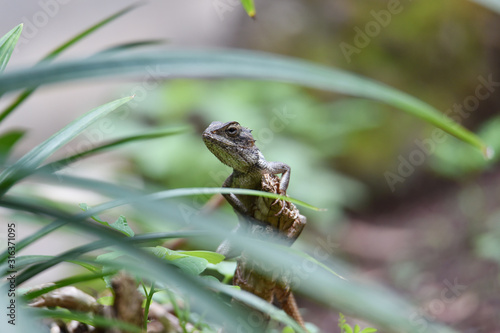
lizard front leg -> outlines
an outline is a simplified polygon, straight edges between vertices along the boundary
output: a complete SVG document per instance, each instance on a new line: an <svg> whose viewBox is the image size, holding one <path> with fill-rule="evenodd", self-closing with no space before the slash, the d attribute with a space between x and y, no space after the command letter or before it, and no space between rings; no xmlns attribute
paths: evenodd
<svg viewBox="0 0 500 333"><path fill-rule="evenodd" d="M268 162L264 160L264 165L261 166L265 172L273 175L282 174L279 185L279 187L276 193L282 195L286 195L286 191L289 183L291 170L288 165L280 162ZM281 214L285 206L284 201L277 199L271 204L274 205L281 201L282 209L275 214L277 216Z"/></svg>
<svg viewBox="0 0 500 333"><path fill-rule="evenodd" d="M285 194L289 184L291 171L290 167L286 164L279 162L266 162L259 166L265 171L263 172L276 175L278 174L282 174L280 181L279 188L279 194Z"/></svg>
<svg viewBox="0 0 500 333"><path fill-rule="evenodd" d="M233 208L239 217L240 223L231 232L232 234L239 233L243 233L248 232L247 228L242 228L242 223L245 223L245 220L250 220L252 223L248 225L261 225L263 222L258 221L254 218L250 216L250 213L248 209L243 203L236 195L232 193L223 194L224 197ZM241 249L240 249L227 239L225 239L217 248L216 252L223 255L227 258L232 258L237 256L241 254ZM234 175L232 173L224 182L222 186L224 188L232 188Z"/></svg>
<svg viewBox="0 0 500 333"><path fill-rule="evenodd" d="M232 193L227 193L229 194L223 194L223 196L233 208L235 211L242 215L248 216L249 212L247 208L236 196L236 195ZM233 174L231 174L224 182L222 186L224 188L232 188L233 178Z"/></svg>

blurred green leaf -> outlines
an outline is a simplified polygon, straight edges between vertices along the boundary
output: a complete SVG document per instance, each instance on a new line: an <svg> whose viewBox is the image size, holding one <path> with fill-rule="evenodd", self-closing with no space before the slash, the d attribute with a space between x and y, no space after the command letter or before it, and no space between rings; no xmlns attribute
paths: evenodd
<svg viewBox="0 0 500 333"><path fill-rule="evenodd" d="M97 274L101 273L101 271L100 266L95 264L95 262L91 262L91 263L80 260L67 260L67 262L79 265L80 266L95 274Z"/></svg>
<svg viewBox="0 0 500 333"><path fill-rule="evenodd" d="M178 252L164 247L162 246L157 246L155 247L148 247L142 248L145 250L151 253L160 259L173 260L185 257L186 256L176 253Z"/></svg>
<svg viewBox="0 0 500 333"><path fill-rule="evenodd" d="M255 18L256 14L256 12L254 2L253 0L240 0L243 6L249 17L254 18Z"/></svg>
<svg viewBox="0 0 500 333"><path fill-rule="evenodd" d="M100 219L99 217L95 216L91 216L91 218L95 221L104 225L112 228L130 237L133 237L135 233L134 232L130 227L127 222L126 218L124 216L120 216L114 223L109 223ZM81 207L80 208L84 211L88 211L90 208L87 204L83 203L82 203L78 205Z"/></svg>
<svg viewBox="0 0 500 333"><path fill-rule="evenodd" d="M189 274L198 275L203 272L206 268L208 264L208 260L204 258L198 256L192 256L160 246L155 247L147 247L143 249L154 254L158 258L167 260L178 267L183 271Z"/></svg>
<svg viewBox="0 0 500 333"><path fill-rule="evenodd" d="M0 165L4 165L6 162L14 145L24 136L25 132L26 131L20 130L11 130L7 132L6 132L0 136Z"/></svg>
<svg viewBox="0 0 500 333"><path fill-rule="evenodd" d="M131 42L125 43L111 47L100 52L98 54L114 53L116 52L123 51L131 49L135 49L141 47L152 46L164 44L165 40L140 40L142 41Z"/></svg>
<svg viewBox="0 0 500 333"><path fill-rule="evenodd" d="M22 23L11 30L6 34L0 38L0 75L4 71L10 59L11 55L14 50L18 40L21 35L23 27Z"/></svg>
<svg viewBox="0 0 500 333"><path fill-rule="evenodd" d="M19 251L29 245L33 243L37 240L57 229L64 224L62 221L56 221L42 228L33 234L19 241L16 245L16 251ZM0 254L0 262L3 262L8 258L8 253L6 249L5 251Z"/></svg>
<svg viewBox="0 0 500 333"><path fill-rule="evenodd" d="M188 275L180 273L162 262L144 252L129 245L124 241L109 231L91 224L81 224L77 223L78 219L74 219L74 226L78 226L85 231L92 231L103 240L109 240L108 245L116 245L121 251L135 259L119 263L122 265L126 263L125 267L135 274L139 274L148 278L153 278L166 285L173 284L181 288L185 291L191 290L196 296L200 306L210 313L214 320L221 322L225 319L233 328L240 324L246 329L252 329L245 323L240 323L236 324L236 318L239 316L219 300L218 302L212 293L202 288L200 284L203 280L192 280ZM89 243L76 250L76 248L68 251L56 257L56 261L71 259L77 257L88 250ZM48 267L54 264L54 260L50 260L34 270L29 269L18 276L19 284L28 276L42 268ZM234 320L228 319L226 313L234 313ZM104 263L107 265L114 264L116 260L110 260ZM28 210L35 211L36 207L32 207ZM73 218L68 216L66 217L71 220ZM3 204L7 203L4 198ZM198 257L197 259L204 260Z"/></svg>
<svg viewBox="0 0 500 333"><path fill-rule="evenodd" d="M289 201L297 205L317 211L321 211L322 209L311 205L300 200L296 199L290 197L268 192L247 189L237 188L181 188L172 190L162 191L150 194L144 199L155 200L160 200L168 198L177 197L197 195L201 195L214 194L218 193L223 194L229 193L240 194L255 196L259 196Z"/></svg>
<svg viewBox="0 0 500 333"><path fill-rule="evenodd" d="M209 268L214 270L218 272L224 276L223 284L224 283L229 282L232 277L233 277L236 267L237 263L234 261L222 261L221 263L214 265L209 265Z"/></svg>
<svg viewBox="0 0 500 333"><path fill-rule="evenodd" d="M131 11L139 6L138 4L133 4L121 10L116 13L109 16L90 27L83 31L78 34L66 42L59 46L42 59L42 61L50 60L54 58L70 47L94 32L100 29L104 26L112 22L118 18Z"/></svg>
<svg viewBox="0 0 500 333"><path fill-rule="evenodd" d="M92 274L80 275L71 277L54 282L54 284L40 289L29 292L23 296L27 300L31 300L51 291L62 287L71 285L77 283L84 282L92 280L101 278L108 273L99 273L97 274Z"/></svg>
<svg viewBox="0 0 500 333"><path fill-rule="evenodd" d="M71 163L73 163L82 158L101 152L101 151L117 147L127 143L145 140L160 138L167 136L184 133L188 131L188 127L179 127L175 128L171 128L163 130L153 131L153 132L130 136L118 139L112 141L83 152L52 162L41 167L36 171L42 172L46 171L49 172L53 172L65 167Z"/></svg>
<svg viewBox="0 0 500 333"><path fill-rule="evenodd" d="M223 261L225 257L222 255L218 253L210 251L177 251L177 253L182 254L184 254L188 256L197 257L206 259L210 264L217 264Z"/></svg>
<svg viewBox="0 0 500 333"><path fill-rule="evenodd" d="M114 302L114 296L104 296L97 299L97 302L102 305L112 306Z"/></svg>
<svg viewBox="0 0 500 333"><path fill-rule="evenodd" d="M0 93L45 84L93 77L142 73L147 70L156 78L181 77L197 77L202 78L227 77L288 82L339 93L368 98L386 103L426 121L434 125L481 150L485 157L490 158L494 153L492 149L484 144L477 136L453 121L428 104L414 97L381 83L344 71L327 67L296 59L281 57L274 55L247 51L223 50L209 51L205 50L189 51L178 50L169 52L138 54L118 57L104 56L55 64L41 64L33 68L17 70L0 77Z"/></svg>
<svg viewBox="0 0 500 333"><path fill-rule="evenodd" d="M15 264L16 270L20 270L30 265L38 263L47 261L49 259L53 258L53 256L43 255L31 255L21 256L17 255L15 259L16 260ZM0 266L0 276L3 276L8 275L8 271L10 270L8 263L5 258L5 260L0 261L3 263Z"/></svg>
<svg viewBox="0 0 500 333"><path fill-rule="evenodd" d="M146 300L145 298L144 303L143 309L144 308L143 324L143 328L147 333L147 327L149 312L150 307L153 297L154 293L156 292L155 287L155 283L153 282L155 281L151 282L151 286L149 289L149 293L144 283L142 283L143 289L146 296Z"/></svg>
<svg viewBox="0 0 500 333"><path fill-rule="evenodd" d="M215 217L193 215L187 222L177 203L165 202L159 203L149 200L142 200L135 202L137 208L164 220L178 221L179 228L189 222L189 226L203 231L207 236L198 238L201 246L214 237L226 237L231 241L238 241L253 258L258 258L269 274L273 272L297 278L293 286L297 292L304 294L321 303L343 309L383 327L413 333L417 333L420 328L407 318L418 318L418 311L393 292L383 287L345 280L335 277L328 271L316 265L304 265L304 258L298 256L288 248L272 243L263 242L251 237L231 234L221 221L221 216ZM108 230L97 225L85 223L76 218L61 212L49 210L45 207L38 207L4 197L0 202L0 206L12 209L19 209L39 214L43 212L57 218L64 218L70 220L73 226L99 237L101 241L109 246L113 246L127 254L131 259L121 264L135 274L144 274L149 279L154 279L166 285L174 285L184 292L196 295L196 305L209 306L208 310L212 316L220 315L217 320L227 321L232 325L245 324L230 319L237 319L228 314L229 309L225 308L204 288L221 291L246 302L262 302L258 306L262 306L266 313L288 324L285 317L281 317L274 307L255 296L247 293L241 299L234 289L190 276L163 264L159 260L131 246L128 240L133 238L120 238ZM78 186L84 188L91 186L97 191L110 195L117 191L113 196L124 198L128 196L136 197L136 193L111 185L106 187L65 176L63 186ZM19 282L24 281L30 275L54 264L54 261L50 260L39 267L32 267L18 275ZM454 332L452 329L426 321L430 330L438 330L442 332ZM81 249L77 251L69 251L58 256L57 260L73 258L81 254ZM327 266L337 267L341 264L332 260Z"/></svg>
<svg viewBox="0 0 500 333"><path fill-rule="evenodd" d="M330 272L333 275L337 277L345 280L345 278L339 274L334 271L329 267L317 260L315 258L304 252L299 251L292 248L293 249L289 249L305 260L309 261L321 267L326 271Z"/></svg>
<svg viewBox="0 0 500 333"><path fill-rule="evenodd" d="M73 320L87 324L96 327L116 328L124 331L138 333L142 333L141 328L126 322L115 319L74 311L56 310L37 309L33 312L37 317L44 318L56 318L66 320Z"/></svg>
<svg viewBox="0 0 500 333"><path fill-rule="evenodd" d="M60 148L82 132L86 128L96 121L100 119L132 99L134 97L126 97L98 107L85 114L68 125L34 148L22 157L15 163L3 171L0 175L0 194L4 194L14 184L36 168L47 158Z"/></svg>
<svg viewBox="0 0 500 333"><path fill-rule="evenodd" d="M457 140L450 139L436 146L435 151L429 163L432 169L444 176L456 179L475 173L481 172L488 167L496 164L500 158L497 154L493 159L487 161L476 155L471 147L459 147L460 143ZM500 149L500 117L497 116L490 119L480 126L477 134L488 143L496 150Z"/></svg>
<svg viewBox="0 0 500 333"><path fill-rule="evenodd" d="M283 310L279 309L257 296L248 292L225 285L222 285L217 287L219 290L223 290L225 293L233 297L233 298L246 304L253 308L265 313L269 314L272 319L276 320L285 324L293 328L296 332L301 333L305 333L305 330L294 320L286 314Z"/></svg>
<svg viewBox="0 0 500 333"><path fill-rule="evenodd" d="M97 216L95 215L93 215L89 217L91 218L95 221L99 223L109 225L108 223L102 220ZM85 203L80 203L79 206L85 213L87 211L92 208L90 207Z"/></svg>
<svg viewBox="0 0 500 333"><path fill-rule="evenodd" d="M105 25L109 23L128 12L137 7L137 5L132 5L108 17L87 29L69 40L58 47L43 58L40 62L47 62L57 57L58 55L90 34L98 30ZM0 115L0 122L2 121L12 112L25 100L35 91L35 87L22 92L10 105L5 108Z"/></svg>
<svg viewBox="0 0 500 333"><path fill-rule="evenodd" d="M208 264L207 260L202 258L185 256L187 257L185 257L179 258L172 261L172 263L180 268L184 272L195 276L201 274L206 268Z"/></svg>
<svg viewBox="0 0 500 333"><path fill-rule="evenodd" d="M133 237L135 233L134 232L130 227L127 222L126 218L124 216L120 216L115 222L109 225L110 227L119 231L130 237Z"/></svg>

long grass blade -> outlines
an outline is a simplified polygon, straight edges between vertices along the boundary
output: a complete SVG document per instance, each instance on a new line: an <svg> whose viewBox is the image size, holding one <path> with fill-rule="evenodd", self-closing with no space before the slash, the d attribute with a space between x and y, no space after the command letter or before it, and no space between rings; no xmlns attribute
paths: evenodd
<svg viewBox="0 0 500 333"><path fill-rule="evenodd" d="M156 201L187 196L204 195L220 193L220 194L229 193L242 194L267 197L282 200L286 200L309 209L320 211L321 209L297 199L267 192L244 189L214 188L183 188L158 192L147 194L135 194L124 199L119 199L110 201L91 208L88 211L75 215L79 218L87 218L100 213L109 209L136 202L137 201ZM56 220L41 229L35 233L18 242L15 247L19 251L39 239L47 235L70 222L62 220ZM92 180L82 180L90 189L93 186L114 186L110 184L106 184ZM0 261L6 260L8 256L7 249L0 254ZM69 185L74 178L68 177L64 177L64 183Z"/></svg>
<svg viewBox="0 0 500 333"><path fill-rule="evenodd" d="M96 315L92 315L85 313L74 311L69 312L61 310L56 310L38 309L32 312L34 315L41 318L55 318L67 320L73 320L87 324L96 327L115 328L124 331L124 332L141 333L143 332L141 328L126 322L119 320Z"/></svg>
<svg viewBox="0 0 500 333"><path fill-rule="evenodd" d="M226 237L232 241L237 241L249 255L260 260L267 274L279 274L290 277L296 290L326 305L340 308L349 313L367 319L380 326L399 332L417 333L421 329L413 324L416 316L418 320L418 311L392 292L383 288L365 285L350 279L348 274L343 273L348 279L342 279L303 256L298 255L286 247L258 240L254 238L235 234L228 235L228 231L219 218L194 215L187 220L177 204L141 200L136 203L136 207L162 219L179 223L179 227L187 225L194 229L204 231L205 237L198 238L201 245L214 237ZM41 213L42 209L53 217L69 219L73 226L97 236L109 246L115 246L127 253L134 259L129 261L136 272L147 272L151 278L168 285L181 283L182 290L190 290L198 296L198 289L192 285L199 282L183 275L177 275L149 256L127 243L127 238L119 238L108 230L96 229L95 225L82 222L74 217L60 212L48 212L46 207L32 207L16 201L3 199L0 205L8 208ZM118 188L91 185L98 191L102 191L106 195L112 194ZM427 321L429 330L437 329L441 332L455 332ZM123 188L116 196L120 197L135 196ZM223 286L210 285L209 287L224 292ZM330 268L338 265L335 261L325 263ZM25 280L27 270L17 277ZM72 187L78 182L73 180ZM186 280L179 282L182 277ZM82 181L81 186L86 187Z"/></svg>
<svg viewBox="0 0 500 333"><path fill-rule="evenodd" d="M33 234L21 240L16 243L16 251L18 252L27 246L33 243L37 240L49 234L65 224L63 221L57 220L42 228ZM0 254L0 262L4 262L9 256L7 249Z"/></svg>
<svg viewBox="0 0 500 333"><path fill-rule="evenodd" d="M44 255L34 255L20 256L16 257L16 269L21 270L29 266L41 264L34 273L39 273L46 269L50 268L64 261L76 263L82 265L82 262L75 262L76 258L89 252L104 248L110 244L101 240L100 240L85 244L67 251L57 257ZM195 239L199 237L206 237L206 232L191 230L189 231L166 232L142 234L124 239L125 242L132 244L148 243L166 239L187 238ZM8 263L5 261L0 260L0 261L4 262L0 267L0 276L5 276L9 270ZM32 273L23 273L22 279L16 279L20 283L34 276ZM17 244L16 245L16 251L18 251Z"/></svg>
<svg viewBox="0 0 500 333"><path fill-rule="evenodd" d="M132 10L139 6L137 5L132 5L106 18L94 25L75 36L52 51L39 62L48 62L54 59L64 51L84 38L94 32L98 30L107 24L111 22ZM24 91L9 105L4 109L0 115L0 122L1 122L30 96L37 88L33 87Z"/></svg>
<svg viewBox="0 0 500 333"><path fill-rule="evenodd" d="M46 56L44 57L42 61L50 60L54 58L67 49L78 42L99 29L108 24L127 13L140 6L137 4L133 4L102 20L90 27L75 36L52 51Z"/></svg>
<svg viewBox="0 0 500 333"><path fill-rule="evenodd" d="M240 301L264 313L269 314L271 318L275 320L283 323L293 328L294 332L301 333L307 333L304 329L297 324L297 322L287 315L284 311L279 309L273 305L256 296L252 294L242 290L238 290L225 285L216 287L219 289L222 289L225 294L229 295L235 299Z"/></svg>
<svg viewBox="0 0 500 333"><path fill-rule="evenodd" d="M160 78L187 77L208 78L216 77L223 78L240 78L288 82L319 89L381 101L426 121L481 150L485 157L492 158L493 150L478 137L450 119L428 104L398 90L378 82L341 70L318 65L305 61L257 52L228 50L203 50L191 51L177 50L158 53L137 54L118 57L103 56L51 65L42 64L33 68L23 69L0 76L0 93L38 85L93 77L145 73Z"/></svg>
<svg viewBox="0 0 500 333"><path fill-rule="evenodd" d="M0 135L0 166L4 165L9 157L11 151L14 146L24 135L26 131L18 130L10 130Z"/></svg>
<svg viewBox="0 0 500 333"><path fill-rule="evenodd" d="M23 27L23 23L14 28L2 37L0 39L0 75L4 71L7 65L14 50L18 40L21 35Z"/></svg>
<svg viewBox="0 0 500 333"><path fill-rule="evenodd" d="M239 188L182 188L158 192L147 195L141 200L161 200L169 198L178 197L198 195L216 194L218 193L223 194L227 194L231 193L238 194L264 197L288 201L306 208L317 211L321 211L325 209L316 207L303 201L294 198L273 193L255 190Z"/></svg>
<svg viewBox="0 0 500 333"><path fill-rule="evenodd" d="M142 40L144 41L140 41L125 43L113 46L98 53L95 55L111 54L124 51L131 49L136 49L140 47L155 46L164 44L166 42L163 40Z"/></svg>
<svg viewBox="0 0 500 333"><path fill-rule="evenodd" d="M26 256L20 256L14 257L15 261L15 268L17 272L31 265L37 264L48 260L52 258L52 256L44 255L28 255ZM9 262L3 260L0 266L0 276L7 276L12 269Z"/></svg>
<svg viewBox="0 0 500 333"><path fill-rule="evenodd" d="M63 261L69 261L73 260L87 252L92 251L104 246L107 242L101 240L93 243L84 245L70 250L58 256L49 258L45 262L46 256L33 258L32 262L43 261L34 266L30 267L17 276L16 282L23 283L29 278ZM279 320L297 329L297 332L303 332L286 314L264 301L253 295L243 292L234 294L231 290L217 284L212 287L218 290L222 289L227 293L255 307L269 313L273 319ZM27 299L31 299L59 287L80 281L81 277L73 277L62 281L60 285L48 287L28 295ZM37 208L33 207L23 207L27 210L35 211ZM132 264L130 268L133 273L137 271L136 267ZM38 209L39 213L47 213L47 209ZM86 276L87 279L96 278L95 273L90 276ZM62 213L55 212L55 216ZM128 240L134 239L132 238L125 238Z"/></svg>
<svg viewBox="0 0 500 333"><path fill-rule="evenodd" d="M98 107L92 110L71 123L34 148L15 163L0 174L0 195L3 195L9 188L36 168L47 158L60 148L78 135L91 124L105 116L132 99L134 97L126 97Z"/></svg>
<svg viewBox="0 0 500 333"><path fill-rule="evenodd" d="M249 17L254 18L256 17L256 11L255 7L254 0L240 0L243 6Z"/></svg>
<svg viewBox="0 0 500 333"><path fill-rule="evenodd" d="M79 229L83 232L92 234L98 237L109 246L114 246L131 257L126 267L136 274L141 275L146 278L153 279L167 285L174 285L182 290L185 294L194 294L197 298L197 306L207 312L215 321L220 323L225 322L234 329L237 327L250 332L254 331L249 323L236 321L238 318L242 318L242 313L230 308L220 300L210 291L206 290L206 283L203 279L192 276L183 273L175 267L167 262L136 248L115 233L105 229L98 225L90 223L85 223L79 219L65 213L12 200L2 199L1 205L8 208L41 214L42 213L55 217L71 221L73 226ZM30 267L16 277L16 282L21 283L38 273L38 266L46 264L44 263ZM73 249L58 256L68 260L80 254ZM50 263L52 259L48 261Z"/></svg>
<svg viewBox="0 0 500 333"><path fill-rule="evenodd" d="M72 155L72 156L55 161L41 167L36 171L40 172L54 172L63 168L85 157L93 155L102 151L122 145L127 143L145 140L160 138L172 135L179 134L187 132L188 128L186 127L180 127L178 128L173 128L164 130L154 131L154 132L137 135L117 139L99 146L83 152Z"/></svg>
<svg viewBox="0 0 500 333"><path fill-rule="evenodd" d="M77 218L87 218L109 209L124 205L133 203L137 201L155 201L188 196L214 194L218 193L222 194L226 193L243 194L255 196L260 196L289 201L303 207L318 211L322 209L296 199L272 193L260 191L244 189L214 188L187 188L183 189L179 189L163 191L149 194L136 195L121 199L113 200L94 207L83 213L76 215ZM18 242L15 247L19 251L27 246L65 225L70 222L59 219L44 227L35 233ZM0 254L0 261L6 260L8 256L7 249ZM93 183L93 181L88 180L88 182ZM136 239L137 237L132 238Z"/></svg>
<svg viewBox="0 0 500 333"><path fill-rule="evenodd" d="M74 276L56 281L53 285L29 292L24 295L24 299L28 301L35 298L54 290L77 283L85 282L101 278L112 273L110 272L105 272L103 273L98 273L86 274Z"/></svg>

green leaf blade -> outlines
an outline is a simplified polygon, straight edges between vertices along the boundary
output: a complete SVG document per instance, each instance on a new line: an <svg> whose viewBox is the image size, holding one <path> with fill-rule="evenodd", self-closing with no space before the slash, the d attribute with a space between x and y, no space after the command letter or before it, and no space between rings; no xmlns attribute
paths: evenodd
<svg viewBox="0 0 500 333"><path fill-rule="evenodd" d="M374 328L366 328L362 330L361 333L374 333L378 331L378 329Z"/></svg>
<svg viewBox="0 0 500 333"><path fill-rule="evenodd" d="M257 52L229 50L177 50L159 53L155 52L114 57L108 56L98 56L87 59L50 65L42 64L33 68L15 71L0 77L0 93L28 87L38 86L42 84L60 82L84 78L137 74L152 70L157 78L177 77L218 78L239 78L285 82L348 95L367 98L388 104L434 125L479 149L487 158L491 158L493 151L480 138L458 124L454 123L435 108L424 102L392 87L342 70L314 64L306 61Z"/></svg>
<svg viewBox="0 0 500 333"><path fill-rule="evenodd" d="M207 260L203 258L193 257L186 256L186 257L176 259L170 262L178 267L184 272L191 275L195 276L201 274L206 268L208 264Z"/></svg>
<svg viewBox="0 0 500 333"><path fill-rule="evenodd" d="M143 248L147 251L151 253L157 257L161 259L167 260L174 265L180 268L184 272L191 275L198 275L204 271L208 265L209 261L198 254L206 251L192 251L199 256L194 255L192 256L185 253L191 251L175 251L161 246L149 247Z"/></svg>
<svg viewBox="0 0 500 333"><path fill-rule="evenodd" d="M38 171L47 171L52 172L61 169L74 162L82 158L93 155L108 149L115 148L127 143L166 137L167 136L179 134L187 132L187 127L180 127L176 128L172 128L136 135L120 138L104 144L79 153L73 155L69 157L58 160L45 165L38 169Z"/></svg>
<svg viewBox="0 0 500 333"><path fill-rule="evenodd" d="M126 219L124 216L120 216L115 222L109 225L112 228L128 236L128 237L132 237L136 234L134 232L128 224Z"/></svg>
<svg viewBox="0 0 500 333"><path fill-rule="evenodd" d="M18 41L21 35L23 27L23 24L20 24L11 30L0 39L0 74L4 71L8 63Z"/></svg>
<svg viewBox="0 0 500 333"><path fill-rule="evenodd" d="M85 313L74 311L54 310L38 309L33 312L39 317L42 318L55 318L67 320L73 320L90 325L95 326L118 329L129 332L134 333L142 333L141 328L126 322L119 320L96 315L92 315Z"/></svg>
<svg viewBox="0 0 500 333"><path fill-rule="evenodd" d="M24 136L25 132L26 131L16 130L12 130L10 131L3 133L5 134L0 135L0 165L4 165L7 160L9 156L11 151L16 143Z"/></svg>
<svg viewBox="0 0 500 333"><path fill-rule="evenodd" d="M109 16L90 27L56 48L47 55L42 61L46 61L54 58L74 44L96 31L120 17L134 9L139 5L135 4L125 8L110 16Z"/></svg>
<svg viewBox="0 0 500 333"><path fill-rule="evenodd" d="M353 333L353 331L350 325L349 324L345 324L342 326L342 330L343 329L345 333Z"/></svg>
<svg viewBox="0 0 500 333"><path fill-rule="evenodd" d="M78 135L89 126L93 123L107 115L132 99L134 97L125 97L100 106L83 115L37 146L0 174L0 193L3 194L13 185L35 169L46 159L60 148Z"/></svg>
<svg viewBox="0 0 500 333"><path fill-rule="evenodd" d="M273 193L255 190L239 188L218 188L182 188L171 190L157 192L151 194L146 197L151 200L160 200L169 198L186 196L214 194L218 193L223 194L230 193L246 195L259 196L276 199L285 200L306 208L317 211L321 211L325 209L316 207L305 202L294 198Z"/></svg>
<svg viewBox="0 0 500 333"><path fill-rule="evenodd" d="M59 46L42 59L41 62L47 62L55 58L64 51L84 38L107 24L111 22L135 8L138 5L132 5L106 18L94 25L72 38L68 41ZM20 105L35 91L35 87L24 91L9 105L4 109L0 115L0 122L1 122ZM0 55L1 53L1 47L0 49Z"/></svg>
<svg viewBox="0 0 500 333"><path fill-rule="evenodd" d="M254 1L252 0L240 0L243 6L249 17L254 18L256 17L256 13Z"/></svg>
<svg viewBox="0 0 500 333"><path fill-rule="evenodd" d="M197 257L202 258L208 261L208 263L213 264L217 264L223 261L225 257L221 254L215 252L209 251L177 251L178 253L187 255L188 256Z"/></svg>

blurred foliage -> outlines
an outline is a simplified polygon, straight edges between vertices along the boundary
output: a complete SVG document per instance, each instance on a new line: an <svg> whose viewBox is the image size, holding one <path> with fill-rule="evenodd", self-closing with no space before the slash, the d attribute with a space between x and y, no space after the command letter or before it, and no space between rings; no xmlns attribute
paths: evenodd
<svg viewBox="0 0 500 333"><path fill-rule="evenodd" d="M462 179L482 172L495 166L499 159L498 153L493 160L488 161L474 154L472 149L460 147L458 142L454 138L449 138L446 142L437 146L435 154L430 161L430 165L434 171L444 176L454 179ZM496 117L489 120L482 125L478 133L485 141L490 143L497 152L500 147L500 117Z"/></svg>
<svg viewBox="0 0 500 333"><path fill-rule="evenodd" d="M431 126L383 105L359 98L339 98L331 93L286 84L229 80L181 80L167 82L128 103L126 111L109 116L116 127L106 147L129 159L131 163L121 165L114 176L121 183L132 183L148 189L176 189L184 187L219 187L231 172L205 149L199 134L213 120L227 121L235 120L252 129L259 147L268 159L285 162L293 168L289 196L329 209L325 212L308 212L308 235L299 240L303 249L314 251L312 237L337 233L346 210L360 210L388 192L383 173L397 167L397 156L416 150L415 137L423 140L431 137ZM351 58L346 58L339 46L342 42L355 43L358 28L363 29L388 7L385 1L291 2L281 13L275 10L283 7L275 2L262 3L262 24L243 22L242 35L246 48L269 50L347 69L410 92L446 112L457 101L476 92L478 75L491 72L485 33L491 14L468 2L402 2L402 12L389 17L390 22ZM192 234L134 234L122 216L112 225L96 216L106 208L81 206L85 213L70 215L76 208L46 197L30 183L14 190L17 196L3 198L3 207L34 213L35 219L48 225L36 233L28 244L70 222L75 230L100 239L55 256L22 256L18 260L21 282L64 260L85 267L110 284L107 274L124 268L149 281L141 284L149 303L153 300L172 306L185 331L187 322L197 323L204 320L204 311L190 308L190 301L172 291L190 291L200 303L218 310L222 317L233 317L222 311L225 303L208 290L234 297L274 315L274 319L287 323L288 318L254 296L225 289L222 283L212 284L216 276L227 283L235 266L210 251L178 251L156 246L161 240L188 237L190 246L211 248L214 244L201 242ZM344 308L385 327L405 327L416 332L419 327L408 323L408 313L415 314L405 302L388 291L337 278L328 267L299 253L243 240L250 248L266 258L268 265L292 265L303 260L314 263L315 274L309 274L312 285L301 284L301 292L330 307ZM176 208L185 207L197 211L210 198L207 194L184 201L170 199L165 203L147 205L148 195L110 186L63 177L67 183L124 201L141 198L143 206L125 212L135 229L143 232L198 227L207 240L214 235L200 227L207 223L223 235L227 228L218 225L219 216L186 225L175 225L172 221L187 219L176 215ZM498 157L487 162L473 149L448 136L447 141L436 146L417 177L436 175L465 183L486 170L495 170ZM482 192L464 191L461 208L468 222L479 222L469 228L472 247L477 258L499 262L499 211L486 211ZM478 128L479 136L496 150L500 150L500 121L494 104L499 94L493 94L469 118L463 119L466 126ZM403 287L422 278L428 255L418 260L395 263L388 269L397 286ZM422 242L433 252L446 249L455 225L432 215L434 225ZM34 167L84 129L72 127L65 138L53 137L26 155L35 160ZM24 136L22 131L5 132L0 139L0 157L4 163L14 144ZM12 183L3 184L5 191L26 176L18 161L5 170L13 172ZM129 10L129 8L96 25L58 49L56 55L65 48ZM59 285L83 283L89 288L92 276L76 276L71 280L58 281ZM93 258L87 252L110 246L121 249ZM0 55L2 71L12 51L12 42ZM38 312L37 316L52 316L70 319L65 313ZM101 319L75 315L74 319L94 323ZM135 248L142 238L150 238L149 247ZM173 129L187 124L193 129L190 133ZM110 302L99 284L101 302ZM98 147L83 153L90 156L102 150ZM342 316L344 330L352 329ZM19 97L23 100L33 91L28 90ZM130 237L117 237L116 229ZM488 33L495 37L499 35L492 28ZM89 217L101 225L91 224ZM282 332L293 332L287 326ZM428 324L427 318L416 317ZM128 149L119 149L126 142Z"/></svg>

